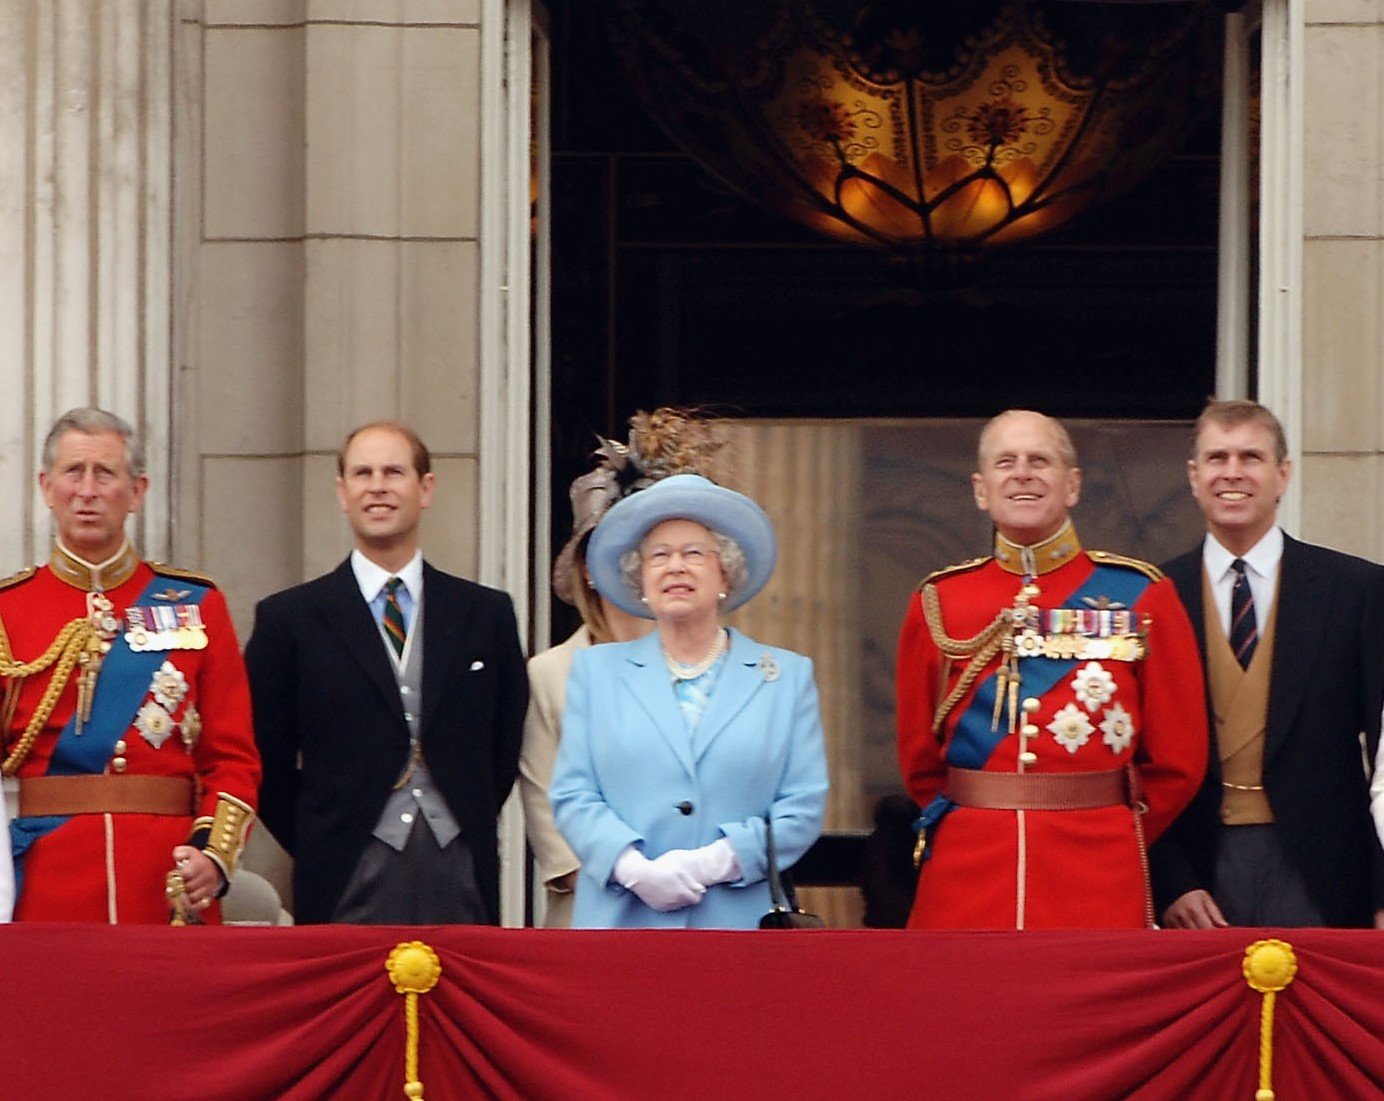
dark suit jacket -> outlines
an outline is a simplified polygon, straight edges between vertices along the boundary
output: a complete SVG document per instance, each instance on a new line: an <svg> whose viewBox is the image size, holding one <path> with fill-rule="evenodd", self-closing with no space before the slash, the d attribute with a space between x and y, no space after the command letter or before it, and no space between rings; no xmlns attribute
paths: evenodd
<svg viewBox="0 0 1384 1101"><path fill-rule="evenodd" d="M294 860L295 919L302 924L329 920L405 763L409 739L398 686L377 625L359 590L349 559L331 573L264 599L259 605L245 656L251 684L256 736L264 766L259 815ZM420 742L434 780L463 830L492 921L498 921L497 815L515 779L529 688L509 595L444 573L423 564L424 642Z"/></svg>
<svg viewBox="0 0 1384 1101"><path fill-rule="evenodd" d="M1266 734L1263 781L1283 846L1329 926L1370 926L1375 909L1384 908L1384 855L1370 815L1367 775L1361 760L1360 734L1365 733L1372 762L1380 733L1381 698L1384 694L1384 569L1368 561L1286 537L1279 579ZM1189 807L1151 850L1151 868L1158 912L1188 890L1202 888L1215 895L1214 873L1220 829L1221 774L1211 721L1209 765L1205 782ZM1203 615L1201 546L1162 567L1173 580L1194 627L1205 666L1207 626Z"/></svg>

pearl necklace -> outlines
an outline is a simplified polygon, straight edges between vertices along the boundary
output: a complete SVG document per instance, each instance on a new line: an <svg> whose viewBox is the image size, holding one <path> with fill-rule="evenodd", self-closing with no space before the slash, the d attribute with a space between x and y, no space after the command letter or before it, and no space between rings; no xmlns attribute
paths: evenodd
<svg viewBox="0 0 1384 1101"><path fill-rule="evenodd" d="M716 638L708 652L700 661L693 665L687 665L678 661L663 647L663 652L666 668L675 681L692 681L705 674L728 649L728 634L724 628L718 630Z"/></svg>

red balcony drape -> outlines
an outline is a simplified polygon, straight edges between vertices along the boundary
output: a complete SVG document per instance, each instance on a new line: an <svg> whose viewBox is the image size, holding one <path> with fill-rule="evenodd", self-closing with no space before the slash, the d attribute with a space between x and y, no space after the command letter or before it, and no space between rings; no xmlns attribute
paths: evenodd
<svg viewBox="0 0 1384 1101"><path fill-rule="evenodd" d="M478 1098L553 1099L936 1097L1054 1099L1253 1099L1258 1084L1260 996L1240 972L1245 948L1261 936L1275 935L1295 947L1299 971L1276 1001L1272 1076L1279 1100L1384 1097L1384 934L1325 930L1065 933L914 933L887 931L800 933L623 933L441 928L184 929L17 925L0 928L0 1099L348 1100L404 1097L405 1005L384 971L387 954L399 941L422 940L441 958L442 980L419 1000L420 1077L429 1101Z"/></svg>

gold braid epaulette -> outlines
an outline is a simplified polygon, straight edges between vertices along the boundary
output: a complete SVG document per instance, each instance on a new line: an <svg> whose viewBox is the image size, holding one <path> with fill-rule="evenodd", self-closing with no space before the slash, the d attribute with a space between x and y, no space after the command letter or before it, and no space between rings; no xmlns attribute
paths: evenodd
<svg viewBox="0 0 1384 1101"><path fill-rule="evenodd" d="M0 590L6 589L28 580L35 575L39 567L35 566L29 566L8 577L0 580Z"/></svg>
<svg viewBox="0 0 1384 1101"><path fill-rule="evenodd" d="M212 589L217 589L216 583L209 577L204 574L171 566L165 563L150 560L148 564L156 575L188 580Z"/></svg>
<svg viewBox="0 0 1384 1101"><path fill-rule="evenodd" d="M1158 567L1150 563L1134 558L1110 552L1098 550L1088 550L1087 553L1092 560L1103 565L1122 566L1142 573L1152 581L1156 582L1162 580L1165 575Z"/></svg>
<svg viewBox="0 0 1384 1101"><path fill-rule="evenodd" d="M26 677L56 666L47 686L22 736L0 766L0 771L7 777L13 776L29 754L38 736L52 713L95 629L86 617L72 620L63 627L44 653L31 662L18 662L14 658L7 635L0 620L0 677L6 681L0 730L7 730L18 700L19 692Z"/></svg>
<svg viewBox="0 0 1384 1101"><path fill-rule="evenodd" d="M937 733L946 717L970 688L993 658L1002 650L1009 625L1008 609L1003 609L990 624L977 634L967 639L955 639L946 634L942 620L940 599L932 579L955 571L957 567L930 576L922 585L922 598L925 620L934 643L948 661L964 658L969 659L956 685L941 701L934 712L932 730Z"/></svg>
<svg viewBox="0 0 1384 1101"><path fill-rule="evenodd" d="M991 561L993 556L986 555L957 563L932 572L919 583L914 591L922 591L924 587L938 580L978 568Z"/></svg>

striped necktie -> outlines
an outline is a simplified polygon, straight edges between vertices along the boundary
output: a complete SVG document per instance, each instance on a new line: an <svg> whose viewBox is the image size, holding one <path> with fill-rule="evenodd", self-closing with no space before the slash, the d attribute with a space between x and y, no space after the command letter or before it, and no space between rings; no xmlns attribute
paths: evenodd
<svg viewBox="0 0 1384 1101"><path fill-rule="evenodd" d="M402 656L406 639L406 626L402 608L398 598L398 590L404 585L399 577L391 577L384 585L385 601L383 617L383 625L386 636L397 656Z"/></svg>
<svg viewBox="0 0 1384 1101"><path fill-rule="evenodd" d="M1253 596L1245 570L1247 565L1243 559L1237 558L1231 563L1235 574L1231 597L1231 626L1229 639L1232 650L1242 668L1247 668L1253 656L1257 643L1257 627Z"/></svg>

